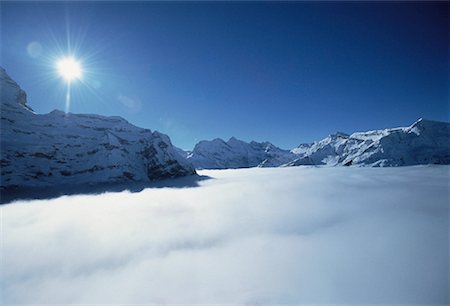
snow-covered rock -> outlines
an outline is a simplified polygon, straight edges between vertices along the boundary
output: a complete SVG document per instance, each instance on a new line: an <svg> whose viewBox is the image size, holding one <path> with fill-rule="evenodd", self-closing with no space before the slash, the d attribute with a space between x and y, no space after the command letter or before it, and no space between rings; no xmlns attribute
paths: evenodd
<svg viewBox="0 0 450 306"><path fill-rule="evenodd" d="M249 143L242 141L232 137L226 142L219 138L209 141L200 141L186 157L197 169L217 169L258 167L276 167L291 161L295 155L288 150L281 149L268 142L261 143L253 141Z"/></svg>
<svg viewBox="0 0 450 306"><path fill-rule="evenodd" d="M169 137L163 134L134 126L121 117L108 117L90 114L69 114L56 110L44 115L34 113L28 105L25 92L6 73L4 69L0 69L1 107L1 184L2 192L29 187L37 188L62 185L69 186L104 184L130 182L147 182L160 179L189 175L196 173L190 163L178 153L171 143Z"/></svg>
<svg viewBox="0 0 450 306"><path fill-rule="evenodd" d="M319 141L312 143L304 143L289 151L279 148L268 142L259 143L253 141L249 143L239 140L233 137L226 142L219 138L211 141L200 141L191 152L184 152L187 159L198 169L213 169L290 166L310 165L347 166L353 165L374 166L402 166L424 164L450 164L450 123L420 119L409 127L395 128L354 133L350 135L340 132L331 135Z"/></svg>
<svg viewBox="0 0 450 306"><path fill-rule="evenodd" d="M450 123L420 119L408 127L395 128L354 133L350 135L342 133L333 134L322 140L306 146L302 145L292 151L299 155L296 159L286 164L286 166L309 165L340 165L393 166L402 166L424 164L450 164Z"/></svg>

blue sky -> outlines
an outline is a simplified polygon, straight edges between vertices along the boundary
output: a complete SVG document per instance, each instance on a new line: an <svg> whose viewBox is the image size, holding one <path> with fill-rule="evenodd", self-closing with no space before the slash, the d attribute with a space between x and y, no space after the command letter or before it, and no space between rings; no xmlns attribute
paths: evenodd
<svg viewBox="0 0 450 306"><path fill-rule="evenodd" d="M69 53L83 61L84 78L72 84L71 112L122 116L135 125L167 133L175 145L190 150L198 140L220 138L227 139L232 136L245 140L269 141L283 148L291 148L301 143L320 139L335 131L349 132L408 125L420 117L449 122L448 77L448 3L340 2L98 2L37 2L15 3L1 1L1 64L28 94L29 104L40 114L56 109L64 110L65 85L55 72L55 60Z"/></svg>

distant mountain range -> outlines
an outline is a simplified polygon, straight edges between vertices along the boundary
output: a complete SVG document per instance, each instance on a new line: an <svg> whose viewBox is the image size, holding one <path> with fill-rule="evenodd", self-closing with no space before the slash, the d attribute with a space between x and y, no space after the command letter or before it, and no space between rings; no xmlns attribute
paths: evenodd
<svg viewBox="0 0 450 306"><path fill-rule="evenodd" d="M287 150L281 149L268 142L259 143L254 141L247 143L232 137L226 142L218 138L211 141L200 141L195 147L192 152L185 152L186 159L192 163L197 169L216 169L239 168L244 168L261 166L268 167L276 167L289 162L293 160L296 155Z"/></svg>
<svg viewBox="0 0 450 306"><path fill-rule="evenodd" d="M442 122L420 119L408 127L394 128L349 134L341 133L333 134L317 142L304 144L290 150L281 149L268 142L259 143L254 141L247 143L232 137L227 142L218 138L211 141L200 141L192 151L184 152L186 159L192 163L196 169L218 169L235 168L292 166L309 165L348 166L352 165L382 167L391 166L402 166L424 164L450 164L450 123Z"/></svg>
<svg viewBox="0 0 450 306"><path fill-rule="evenodd" d="M108 117L91 114L67 114L57 110L45 115L36 114L28 105L26 93L7 74L4 69L0 67L1 109L1 195L29 188L59 187L64 191L78 186L145 182L194 174L196 169L215 169L312 165L343 166L400 166L424 164L450 164L450 123L420 119L408 127L354 133L350 135L343 133L333 134L317 142L300 145L290 150L281 149L268 142L244 142L233 137L226 141L218 138L211 141L200 141L192 151L184 151L172 145L168 135L134 126L121 117Z"/></svg>

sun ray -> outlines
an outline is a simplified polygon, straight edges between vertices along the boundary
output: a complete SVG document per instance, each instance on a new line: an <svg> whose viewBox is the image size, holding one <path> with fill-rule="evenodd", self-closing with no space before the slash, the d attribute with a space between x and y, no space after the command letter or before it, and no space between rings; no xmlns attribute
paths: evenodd
<svg viewBox="0 0 450 306"><path fill-rule="evenodd" d="M70 91L71 89L70 82L68 82L67 87L66 97L65 104L65 113L68 114L70 109L71 92Z"/></svg>

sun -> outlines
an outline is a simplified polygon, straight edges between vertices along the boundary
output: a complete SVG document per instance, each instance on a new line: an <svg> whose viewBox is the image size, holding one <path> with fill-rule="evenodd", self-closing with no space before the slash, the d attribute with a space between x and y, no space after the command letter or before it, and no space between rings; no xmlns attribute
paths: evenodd
<svg viewBox="0 0 450 306"><path fill-rule="evenodd" d="M82 69L80 63L72 57L66 57L58 60L56 66L57 64L57 69L59 74L68 82L72 82L71 81L76 79L80 79L82 75Z"/></svg>

